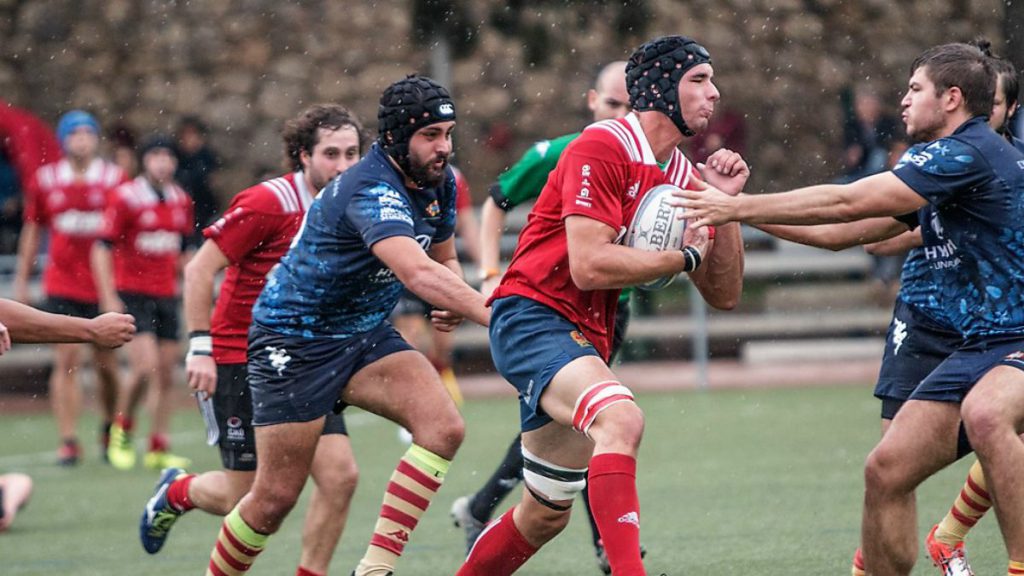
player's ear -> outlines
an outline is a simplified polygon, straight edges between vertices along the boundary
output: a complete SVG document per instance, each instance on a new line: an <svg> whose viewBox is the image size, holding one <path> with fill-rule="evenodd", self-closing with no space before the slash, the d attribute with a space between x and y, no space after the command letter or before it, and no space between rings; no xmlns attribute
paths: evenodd
<svg viewBox="0 0 1024 576"><path fill-rule="evenodd" d="M302 149L300 152L299 159L302 166L304 172L308 172L311 166L312 159L309 151Z"/></svg>
<svg viewBox="0 0 1024 576"><path fill-rule="evenodd" d="M596 111L598 103L598 92L592 88L587 91L587 99L588 107L592 112Z"/></svg>
<svg viewBox="0 0 1024 576"><path fill-rule="evenodd" d="M942 95L945 108L948 112L952 112L964 104L964 99L962 91L959 86L953 86L948 87L943 95Z"/></svg>

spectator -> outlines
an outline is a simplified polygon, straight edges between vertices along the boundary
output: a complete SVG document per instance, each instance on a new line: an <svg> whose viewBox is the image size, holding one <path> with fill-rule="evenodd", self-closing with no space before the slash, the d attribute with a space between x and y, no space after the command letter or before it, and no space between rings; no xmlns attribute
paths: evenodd
<svg viewBox="0 0 1024 576"><path fill-rule="evenodd" d="M220 161L207 144L208 129L204 122L196 116L186 116L180 120L177 131L178 156L179 160L175 180L191 197L195 204L195 230L200 230L212 222L221 211L210 183L211 176L220 166ZM202 243L201 236L196 242Z"/></svg>
<svg viewBox="0 0 1024 576"><path fill-rule="evenodd" d="M137 142L134 131L127 123L118 122L107 132L111 147L111 158L114 163L119 166L128 178L133 178L139 174L138 160L136 146Z"/></svg>
<svg viewBox="0 0 1024 576"><path fill-rule="evenodd" d="M870 88L858 87L852 94L852 101L846 110L847 115L844 128L844 175L849 181L882 171L886 168L887 150L890 138L897 133L897 124L893 117L883 114L879 98Z"/></svg>

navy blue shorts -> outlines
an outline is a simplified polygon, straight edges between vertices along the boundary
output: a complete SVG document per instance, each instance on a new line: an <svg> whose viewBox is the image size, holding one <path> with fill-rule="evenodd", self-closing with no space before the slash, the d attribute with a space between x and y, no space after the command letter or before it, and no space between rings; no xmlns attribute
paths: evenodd
<svg viewBox="0 0 1024 576"><path fill-rule="evenodd" d="M248 376L253 408L253 427L293 422L308 422L332 412L344 388L352 376L361 369L384 357L397 352L413 349L387 321L366 333L346 339L316 338L283 335L270 331L255 323L249 329Z"/></svg>
<svg viewBox="0 0 1024 576"><path fill-rule="evenodd" d="M924 380L912 394L910 399L960 403L976 382L990 370L998 365L1006 365L1024 368L1013 364L1015 353L1024 350L1024 337L1017 335L1010 337L989 337L969 340L955 352Z"/></svg>
<svg viewBox="0 0 1024 576"><path fill-rule="evenodd" d="M519 392L521 428L524 432L536 429L552 421L539 405L540 396L558 371L575 359L585 356L601 357L594 347L573 324L553 309L529 299L517 296L510 296L493 301L490 328L490 346L496 368Z"/></svg>
<svg viewBox="0 0 1024 576"><path fill-rule="evenodd" d="M898 299L894 309L893 318L888 330L885 349L874 395L882 401L882 418L891 419L920 383L957 349L962 342L962 338L958 333L940 327L917 309Z"/></svg>

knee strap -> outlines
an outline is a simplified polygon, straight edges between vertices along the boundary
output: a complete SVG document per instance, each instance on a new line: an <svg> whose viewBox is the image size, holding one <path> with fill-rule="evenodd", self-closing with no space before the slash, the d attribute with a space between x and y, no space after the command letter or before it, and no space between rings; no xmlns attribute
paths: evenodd
<svg viewBox="0 0 1024 576"><path fill-rule="evenodd" d="M575 496L585 488L588 469L573 469L559 466L546 461L531 453L524 446L522 450L523 458L523 476L525 485L532 496L543 505L557 511L565 511L570 509ZM560 505L553 501L570 501L570 505Z"/></svg>
<svg viewBox="0 0 1024 576"><path fill-rule="evenodd" d="M634 397L631 391L619 382L611 380L595 384L584 390L575 403L573 418L573 428L589 437L589 430L599 413L615 403L626 401L634 402Z"/></svg>

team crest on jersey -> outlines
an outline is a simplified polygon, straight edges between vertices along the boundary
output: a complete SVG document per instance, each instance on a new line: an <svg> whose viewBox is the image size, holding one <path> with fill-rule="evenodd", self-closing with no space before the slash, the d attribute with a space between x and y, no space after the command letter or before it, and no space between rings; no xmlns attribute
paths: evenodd
<svg viewBox="0 0 1024 576"><path fill-rule="evenodd" d="M426 212L427 216L432 218L438 216L440 213L440 209L438 201L434 199L426 208Z"/></svg>
<svg viewBox="0 0 1024 576"><path fill-rule="evenodd" d="M140 224L147 227L155 224L156 220L156 216L152 210L146 210L141 214L140 219Z"/></svg>
<svg viewBox="0 0 1024 576"><path fill-rule="evenodd" d="M576 344L577 344L581 347L592 347L592 345L587 339L580 331L576 330L570 331L570 336Z"/></svg>

